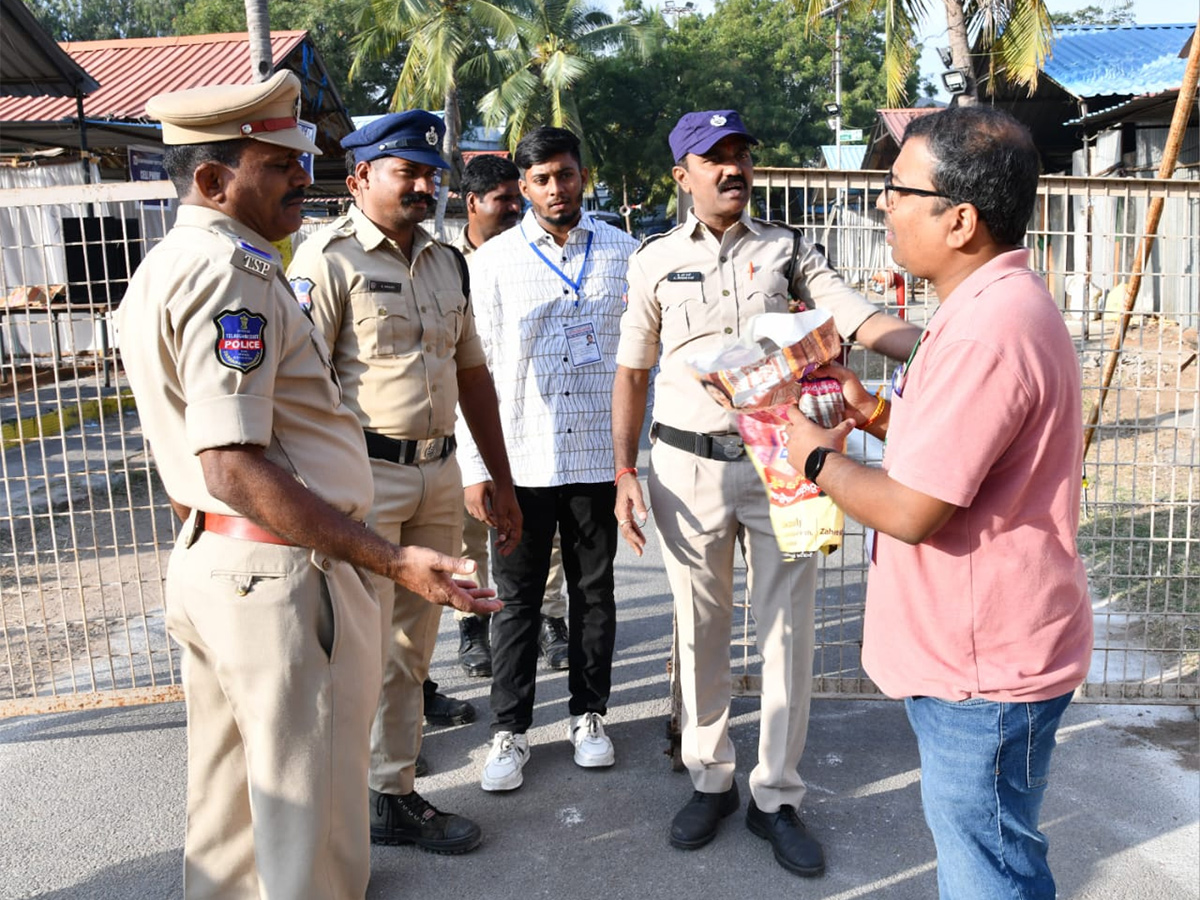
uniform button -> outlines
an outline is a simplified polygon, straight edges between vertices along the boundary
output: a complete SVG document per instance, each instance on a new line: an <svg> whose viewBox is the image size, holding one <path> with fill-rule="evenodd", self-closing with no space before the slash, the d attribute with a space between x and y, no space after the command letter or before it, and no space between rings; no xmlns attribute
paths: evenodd
<svg viewBox="0 0 1200 900"><path fill-rule="evenodd" d="M426 353L427 352L432 352L434 347L430 344L426 344L424 348Z"/></svg>
<svg viewBox="0 0 1200 900"><path fill-rule="evenodd" d="M730 292L729 290L723 290L722 292L722 296L729 296Z"/></svg>
<svg viewBox="0 0 1200 900"><path fill-rule="evenodd" d="M719 259L720 262L723 263L727 262L727 257L722 255Z"/></svg>
<svg viewBox="0 0 1200 900"><path fill-rule="evenodd" d="M331 569L332 565L329 559L325 558L321 562L321 566L322 570L327 571Z"/></svg>
<svg viewBox="0 0 1200 900"><path fill-rule="evenodd" d="M386 316L387 312L386 307L380 306L377 311L379 316Z"/></svg>
<svg viewBox="0 0 1200 900"><path fill-rule="evenodd" d="M437 384L435 384L431 386L431 392L437 392L439 387Z"/></svg>
<svg viewBox="0 0 1200 900"><path fill-rule="evenodd" d="M569 391L565 391L564 394L564 396L570 396L570 392Z"/></svg>
<svg viewBox="0 0 1200 900"><path fill-rule="evenodd" d="M563 294L565 295L569 294L569 289L565 288L563 290Z"/></svg>
<svg viewBox="0 0 1200 900"><path fill-rule="evenodd" d="M423 305L419 308L421 312L426 312L427 310L427 306Z"/></svg>
<svg viewBox="0 0 1200 900"><path fill-rule="evenodd" d="M563 357L563 362L569 362L568 357Z"/></svg>
<svg viewBox="0 0 1200 900"><path fill-rule="evenodd" d="M565 432L569 434L572 433L572 429L571 428L567 428Z"/></svg>
<svg viewBox="0 0 1200 900"><path fill-rule="evenodd" d="M247 588L239 586L235 592L238 596L247 596L249 592Z"/></svg>
<svg viewBox="0 0 1200 900"><path fill-rule="evenodd" d="M731 334L733 330L731 327L726 327L724 330L726 334Z"/></svg>

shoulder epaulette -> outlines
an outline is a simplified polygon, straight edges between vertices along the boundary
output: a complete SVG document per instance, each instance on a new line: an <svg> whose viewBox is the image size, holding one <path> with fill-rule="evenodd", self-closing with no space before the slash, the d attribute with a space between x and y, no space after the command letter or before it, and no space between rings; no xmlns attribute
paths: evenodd
<svg viewBox="0 0 1200 900"><path fill-rule="evenodd" d="M803 236L804 236L804 228L784 221L770 220L757 217L751 217L752 221L762 225L772 226L782 228Z"/></svg>
<svg viewBox="0 0 1200 900"><path fill-rule="evenodd" d="M261 249L243 240L236 240L231 261L231 265L265 280L272 280L279 269L279 265L274 255L269 251Z"/></svg>
<svg viewBox="0 0 1200 900"><path fill-rule="evenodd" d="M672 234L679 230L685 223L681 222L666 231L644 237L635 252L639 252L653 242Z"/></svg>

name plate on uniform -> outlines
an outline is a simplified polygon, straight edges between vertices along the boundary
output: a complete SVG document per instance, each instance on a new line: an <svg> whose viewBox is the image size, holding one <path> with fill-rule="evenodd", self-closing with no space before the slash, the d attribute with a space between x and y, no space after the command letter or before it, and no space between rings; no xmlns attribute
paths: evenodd
<svg viewBox="0 0 1200 900"><path fill-rule="evenodd" d="M370 280L368 286L368 290L372 292L398 293L402 293L402 283Z"/></svg>
<svg viewBox="0 0 1200 900"><path fill-rule="evenodd" d="M668 282L703 282L703 274L698 271L686 271L684 272L673 272L668 274L667 279Z"/></svg>

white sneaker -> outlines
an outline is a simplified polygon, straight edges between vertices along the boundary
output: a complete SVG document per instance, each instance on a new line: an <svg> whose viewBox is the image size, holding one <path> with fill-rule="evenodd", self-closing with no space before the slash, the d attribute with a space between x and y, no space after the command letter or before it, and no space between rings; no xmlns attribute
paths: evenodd
<svg viewBox="0 0 1200 900"><path fill-rule="evenodd" d="M572 716L569 723L569 738L575 747L574 760L577 765L583 767L605 767L613 765L616 760L612 740L605 734L603 718L599 713L589 712L581 716Z"/></svg>
<svg viewBox="0 0 1200 900"><path fill-rule="evenodd" d="M481 777L481 788L486 791L510 791L520 787L523 782L522 769L529 757L530 751L527 736L502 730L494 735L492 745L484 765Z"/></svg>

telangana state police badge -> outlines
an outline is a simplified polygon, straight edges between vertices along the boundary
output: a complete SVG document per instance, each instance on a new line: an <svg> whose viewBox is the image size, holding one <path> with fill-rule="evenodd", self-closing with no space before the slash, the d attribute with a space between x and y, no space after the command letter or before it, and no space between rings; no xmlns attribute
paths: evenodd
<svg viewBox="0 0 1200 900"><path fill-rule="evenodd" d="M218 332L215 348L218 361L225 366L247 373L262 364L265 358L265 344L263 336L267 322L265 317L242 308L238 310L224 310L212 319Z"/></svg>

